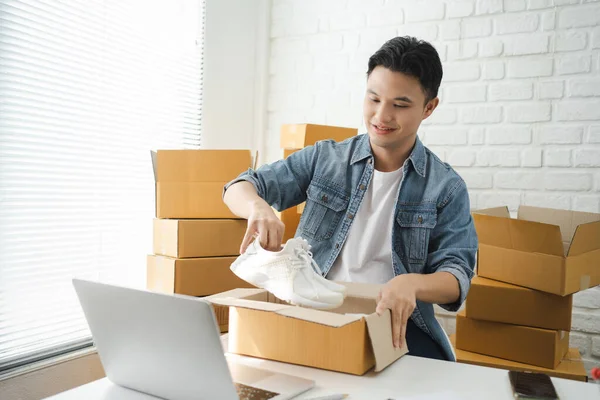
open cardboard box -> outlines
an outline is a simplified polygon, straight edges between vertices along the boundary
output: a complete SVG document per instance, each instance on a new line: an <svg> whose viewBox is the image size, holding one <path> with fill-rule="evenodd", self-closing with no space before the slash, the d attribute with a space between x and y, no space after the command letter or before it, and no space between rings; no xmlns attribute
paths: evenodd
<svg viewBox="0 0 600 400"><path fill-rule="evenodd" d="M347 296L341 308L330 311L323 311L299 307L285 304L266 291L259 295L252 293L252 300L241 291L224 293L210 298L211 303L220 306L229 306L229 352L307 366L360 375L375 367L375 371L380 371L407 353L408 348L395 349L392 342L391 317L389 310L380 316L375 313L376 300L381 285L357 284L346 283Z"/></svg>
<svg viewBox="0 0 600 400"><path fill-rule="evenodd" d="M222 201L223 189L224 185L252 166L252 158L249 150L159 150L151 153L156 187L156 218L237 218Z"/></svg>
<svg viewBox="0 0 600 400"><path fill-rule="evenodd" d="M479 240L478 265L477 270L480 276L563 296L571 294L600 284L600 214L520 206L517 219L512 219L506 207L474 211L473 216Z"/></svg>
<svg viewBox="0 0 600 400"><path fill-rule="evenodd" d="M286 124L281 126L280 135L280 147L284 149L300 149L312 145L321 140L332 139L337 142L340 142L357 135L358 130L354 128L350 128L333 126L310 124Z"/></svg>

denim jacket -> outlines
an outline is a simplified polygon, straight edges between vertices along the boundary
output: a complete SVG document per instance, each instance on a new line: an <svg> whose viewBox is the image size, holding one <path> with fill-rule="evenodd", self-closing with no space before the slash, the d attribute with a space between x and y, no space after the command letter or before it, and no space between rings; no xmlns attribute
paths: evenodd
<svg viewBox="0 0 600 400"><path fill-rule="evenodd" d="M347 238L352 221L359 208L374 171L374 160L368 135L362 134L338 143L331 140L323 140L292 154L287 158L261 167L255 171L250 169L225 186L225 190L232 184L243 180L252 183L259 196L280 211L307 201L296 234L308 240L312 247L314 257L324 276L328 273ZM390 267L396 276L407 273L427 274L442 270L451 273L459 283L460 297L455 303L439 305L449 311L457 311L465 299L470 287L478 242L470 211L470 204L466 184L451 167L440 160L417 139L415 145L403 168L404 177L401 184L394 209L392 237L392 258ZM432 337L442 348L448 360L454 360L453 352L445 334L436 320L432 304L419 301L411 317L417 326Z"/></svg>

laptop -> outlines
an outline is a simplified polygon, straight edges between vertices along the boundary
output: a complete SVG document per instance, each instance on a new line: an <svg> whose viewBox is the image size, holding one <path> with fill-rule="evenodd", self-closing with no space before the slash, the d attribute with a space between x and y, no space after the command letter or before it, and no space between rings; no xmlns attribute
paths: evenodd
<svg viewBox="0 0 600 400"><path fill-rule="evenodd" d="M280 400L289 399L314 387L314 381L246 366L228 361L225 357L215 316L211 304L201 299L187 296L163 294L77 279L72 280L89 326L107 377L115 384L154 396L170 400L215 400L260 400L265 399Z"/></svg>

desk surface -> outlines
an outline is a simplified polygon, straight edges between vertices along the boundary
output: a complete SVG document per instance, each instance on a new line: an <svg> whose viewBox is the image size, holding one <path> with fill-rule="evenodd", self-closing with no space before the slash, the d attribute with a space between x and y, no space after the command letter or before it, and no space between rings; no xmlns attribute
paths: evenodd
<svg viewBox="0 0 600 400"><path fill-rule="evenodd" d="M334 393L349 393L348 399L385 400L389 399L400 400L512 400L507 371L484 367L405 356L378 374L373 372L368 373L363 376L357 376L236 355L227 355L232 360L247 365L315 380L316 387L298 398L299 400ZM116 386L105 378L49 398L53 400L152 400L156 398ZM552 379L561 400L600 400L600 389L598 385L556 378Z"/></svg>

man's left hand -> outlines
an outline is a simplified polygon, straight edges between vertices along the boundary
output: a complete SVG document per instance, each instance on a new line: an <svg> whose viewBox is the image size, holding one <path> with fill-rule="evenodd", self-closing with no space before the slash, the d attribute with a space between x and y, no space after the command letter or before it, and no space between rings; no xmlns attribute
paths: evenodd
<svg viewBox="0 0 600 400"><path fill-rule="evenodd" d="M416 289L416 282L413 281L413 276L409 274L397 276L386 283L380 292L376 312L380 315L387 309L391 309L392 335L393 343L395 348L400 348L404 345L405 341L407 322L416 307L416 300L417 296Z"/></svg>

